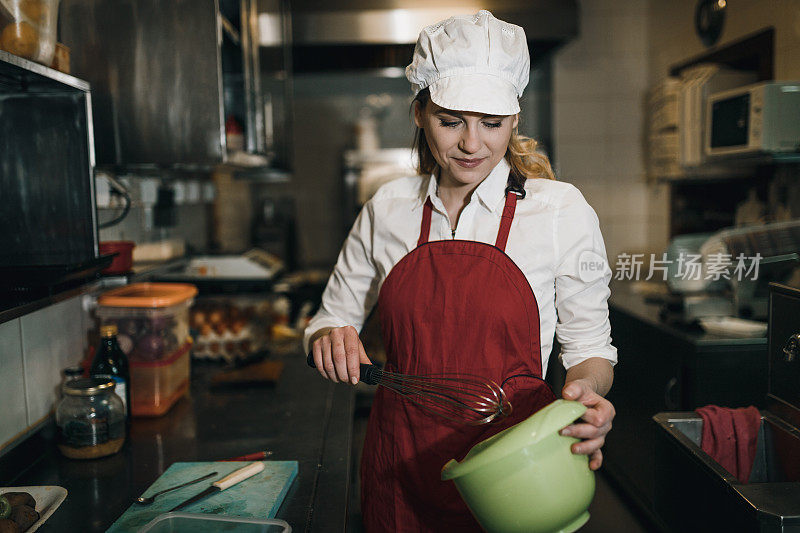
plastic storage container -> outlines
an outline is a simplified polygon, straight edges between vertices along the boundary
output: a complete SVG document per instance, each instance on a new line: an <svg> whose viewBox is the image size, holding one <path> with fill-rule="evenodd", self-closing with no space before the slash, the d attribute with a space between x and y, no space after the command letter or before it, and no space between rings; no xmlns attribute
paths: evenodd
<svg viewBox="0 0 800 533"><path fill-rule="evenodd" d="M105 241L99 243L99 251L101 255L112 254L117 254L113 259L112 264L101 272L105 274L123 274L129 272L132 268L133 261L132 256L133 250L136 246L134 242L130 241Z"/></svg>
<svg viewBox="0 0 800 533"><path fill-rule="evenodd" d="M189 309L197 292L196 288L189 284L155 283L135 283L106 292L99 299L96 313L102 325L113 324L117 326L119 344L128 357L131 363L161 361L175 353L189 338Z"/></svg>
<svg viewBox="0 0 800 533"><path fill-rule="evenodd" d="M167 358L157 361L130 361L132 416L152 417L160 416L167 412L177 400L185 394L188 389L190 381L190 354L191 340L187 342Z"/></svg>
<svg viewBox="0 0 800 533"><path fill-rule="evenodd" d="M292 529L288 523L279 519L267 519L241 518L229 516L221 516L206 514L182 513L167 513L158 516L141 529L140 533L207 533L223 531L233 533L291 533Z"/></svg>
<svg viewBox="0 0 800 533"><path fill-rule="evenodd" d="M21 57L36 61L49 67L52 63L56 47L58 9L59 0L0 0L0 49Z"/></svg>

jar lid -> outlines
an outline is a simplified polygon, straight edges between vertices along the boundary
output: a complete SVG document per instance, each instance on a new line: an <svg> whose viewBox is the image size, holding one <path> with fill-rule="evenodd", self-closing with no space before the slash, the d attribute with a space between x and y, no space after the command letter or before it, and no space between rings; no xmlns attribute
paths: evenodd
<svg viewBox="0 0 800 533"><path fill-rule="evenodd" d="M178 283L134 283L128 285L109 290L99 297L98 302L99 306L116 307L160 308L173 306L184 302L194 297L198 291L194 285Z"/></svg>
<svg viewBox="0 0 800 533"><path fill-rule="evenodd" d="M74 396L92 396L113 391L115 388L116 384L113 380L104 378L82 378L69 381L62 386L63 394Z"/></svg>

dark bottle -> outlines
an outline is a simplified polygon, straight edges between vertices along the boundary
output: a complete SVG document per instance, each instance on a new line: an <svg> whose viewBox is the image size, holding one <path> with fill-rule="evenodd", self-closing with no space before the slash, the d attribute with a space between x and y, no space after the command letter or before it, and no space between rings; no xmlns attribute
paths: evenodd
<svg viewBox="0 0 800 533"><path fill-rule="evenodd" d="M100 327L101 341L90 370L91 378L107 378L112 379L116 382L115 393L122 399L125 410L126 421L130 421L131 400L130 373L127 357L120 347L116 337L118 330L116 325L108 325Z"/></svg>

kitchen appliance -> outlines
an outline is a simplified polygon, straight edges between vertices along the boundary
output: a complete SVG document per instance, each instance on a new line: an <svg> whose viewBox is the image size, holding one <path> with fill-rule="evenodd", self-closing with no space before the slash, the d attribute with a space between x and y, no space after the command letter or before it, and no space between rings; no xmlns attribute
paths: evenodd
<svg viewBox="0 0 800 533"><path fill-rule="evenodd" d="M89 85L83 81L0 51L0 170L0 210L3 230L0 234L0 292L38 289L48 291L55 286L90 277L109 265L112 257L99 257L93 171L93 141Z"/></svg>
<svg viewBox="0 0 800 533"><path fill-rule="evenodd" d="M789 82L765 82L715 93L709 96L705 112L704 147L706 156L737 156L764 153L778 154L800 152L800 81Z"/></svg>
<svg viewBox="0 0 800 533"><path fill-rule="evenodd" d="M768 355L769 359L769 383L767 397L767 409L761 411L761 422L757 439L756 456L748 483L742 483L701 450L702 420L695 412L660 413L652 417L656 425L654 509L671 530L680 532L719 531L797 532L800 528L800 389L796 386L800 379L800 332L797 319L800 314L800 290L779 284L770 284L770 291ZM686 512L686 509L701 508L703 512Z"/></svg>
<svg viewBox="0 0 800 533"><path fill-rule="evenodd" d="M690 169L694 172L714 172L708 168L703 169L699 168L705 161L703 146L707 98L709 94L755 82L757 77L754 73L727 69L715 64L702 64L685 70L681 74L681 87L678 96L678 120L679 162L686 169Z"/></svg>
<svg viewBox="0 0 800 533"><path fill-rule="evenodd" d="M571 447L578 439L561 435L559 431L582 416L586 409L581 403L559 399L517 424L475 445L460 463L455 460L450 461L442 468L442 480L453 480L459 492L482 527L490 532L569 533L582 527L589 519L588 507L594 497L595 485L594 473L588 468L588 456L571 453Z"/></svg>
<svg viewBox="0 0 800 533"><path fill-rule="evenodd" d="M428 412L452 421L473 425L487 424L506 417L511 413L512 407L502 388L495 383L476 376L461 374L447 374L428 376L417 376L390 372L370 364L360 364L361 381L369 385L380 385L402 396ZM307 355L307 362L310 367L316 368L312 352Z"/></svg>
<svg viewBox="0 0 800 533"><path fill-rule="evenodd" d="M711 236L700 248L705 263L715 257L730 258L733 267L740 266L742 274L731 275L729 283L732 291L733 314L747 318L766 319L768 312L768 284L772 282L787 283L800 272L800 220L793 220L786 222L781 222L725 229Z"/></svg>

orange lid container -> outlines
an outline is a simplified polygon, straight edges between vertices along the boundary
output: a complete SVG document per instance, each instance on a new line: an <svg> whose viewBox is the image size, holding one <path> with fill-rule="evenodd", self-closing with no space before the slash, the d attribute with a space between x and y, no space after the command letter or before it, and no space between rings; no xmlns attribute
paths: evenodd
<svg viewBox="0 0 800 533"><path fill-rule="evenodd" d="M197 289L194 285L177 283L134 283L105 292L98 300L100 306L117 307L161 308L174 306L192 298L198 293Z"/></svg>

